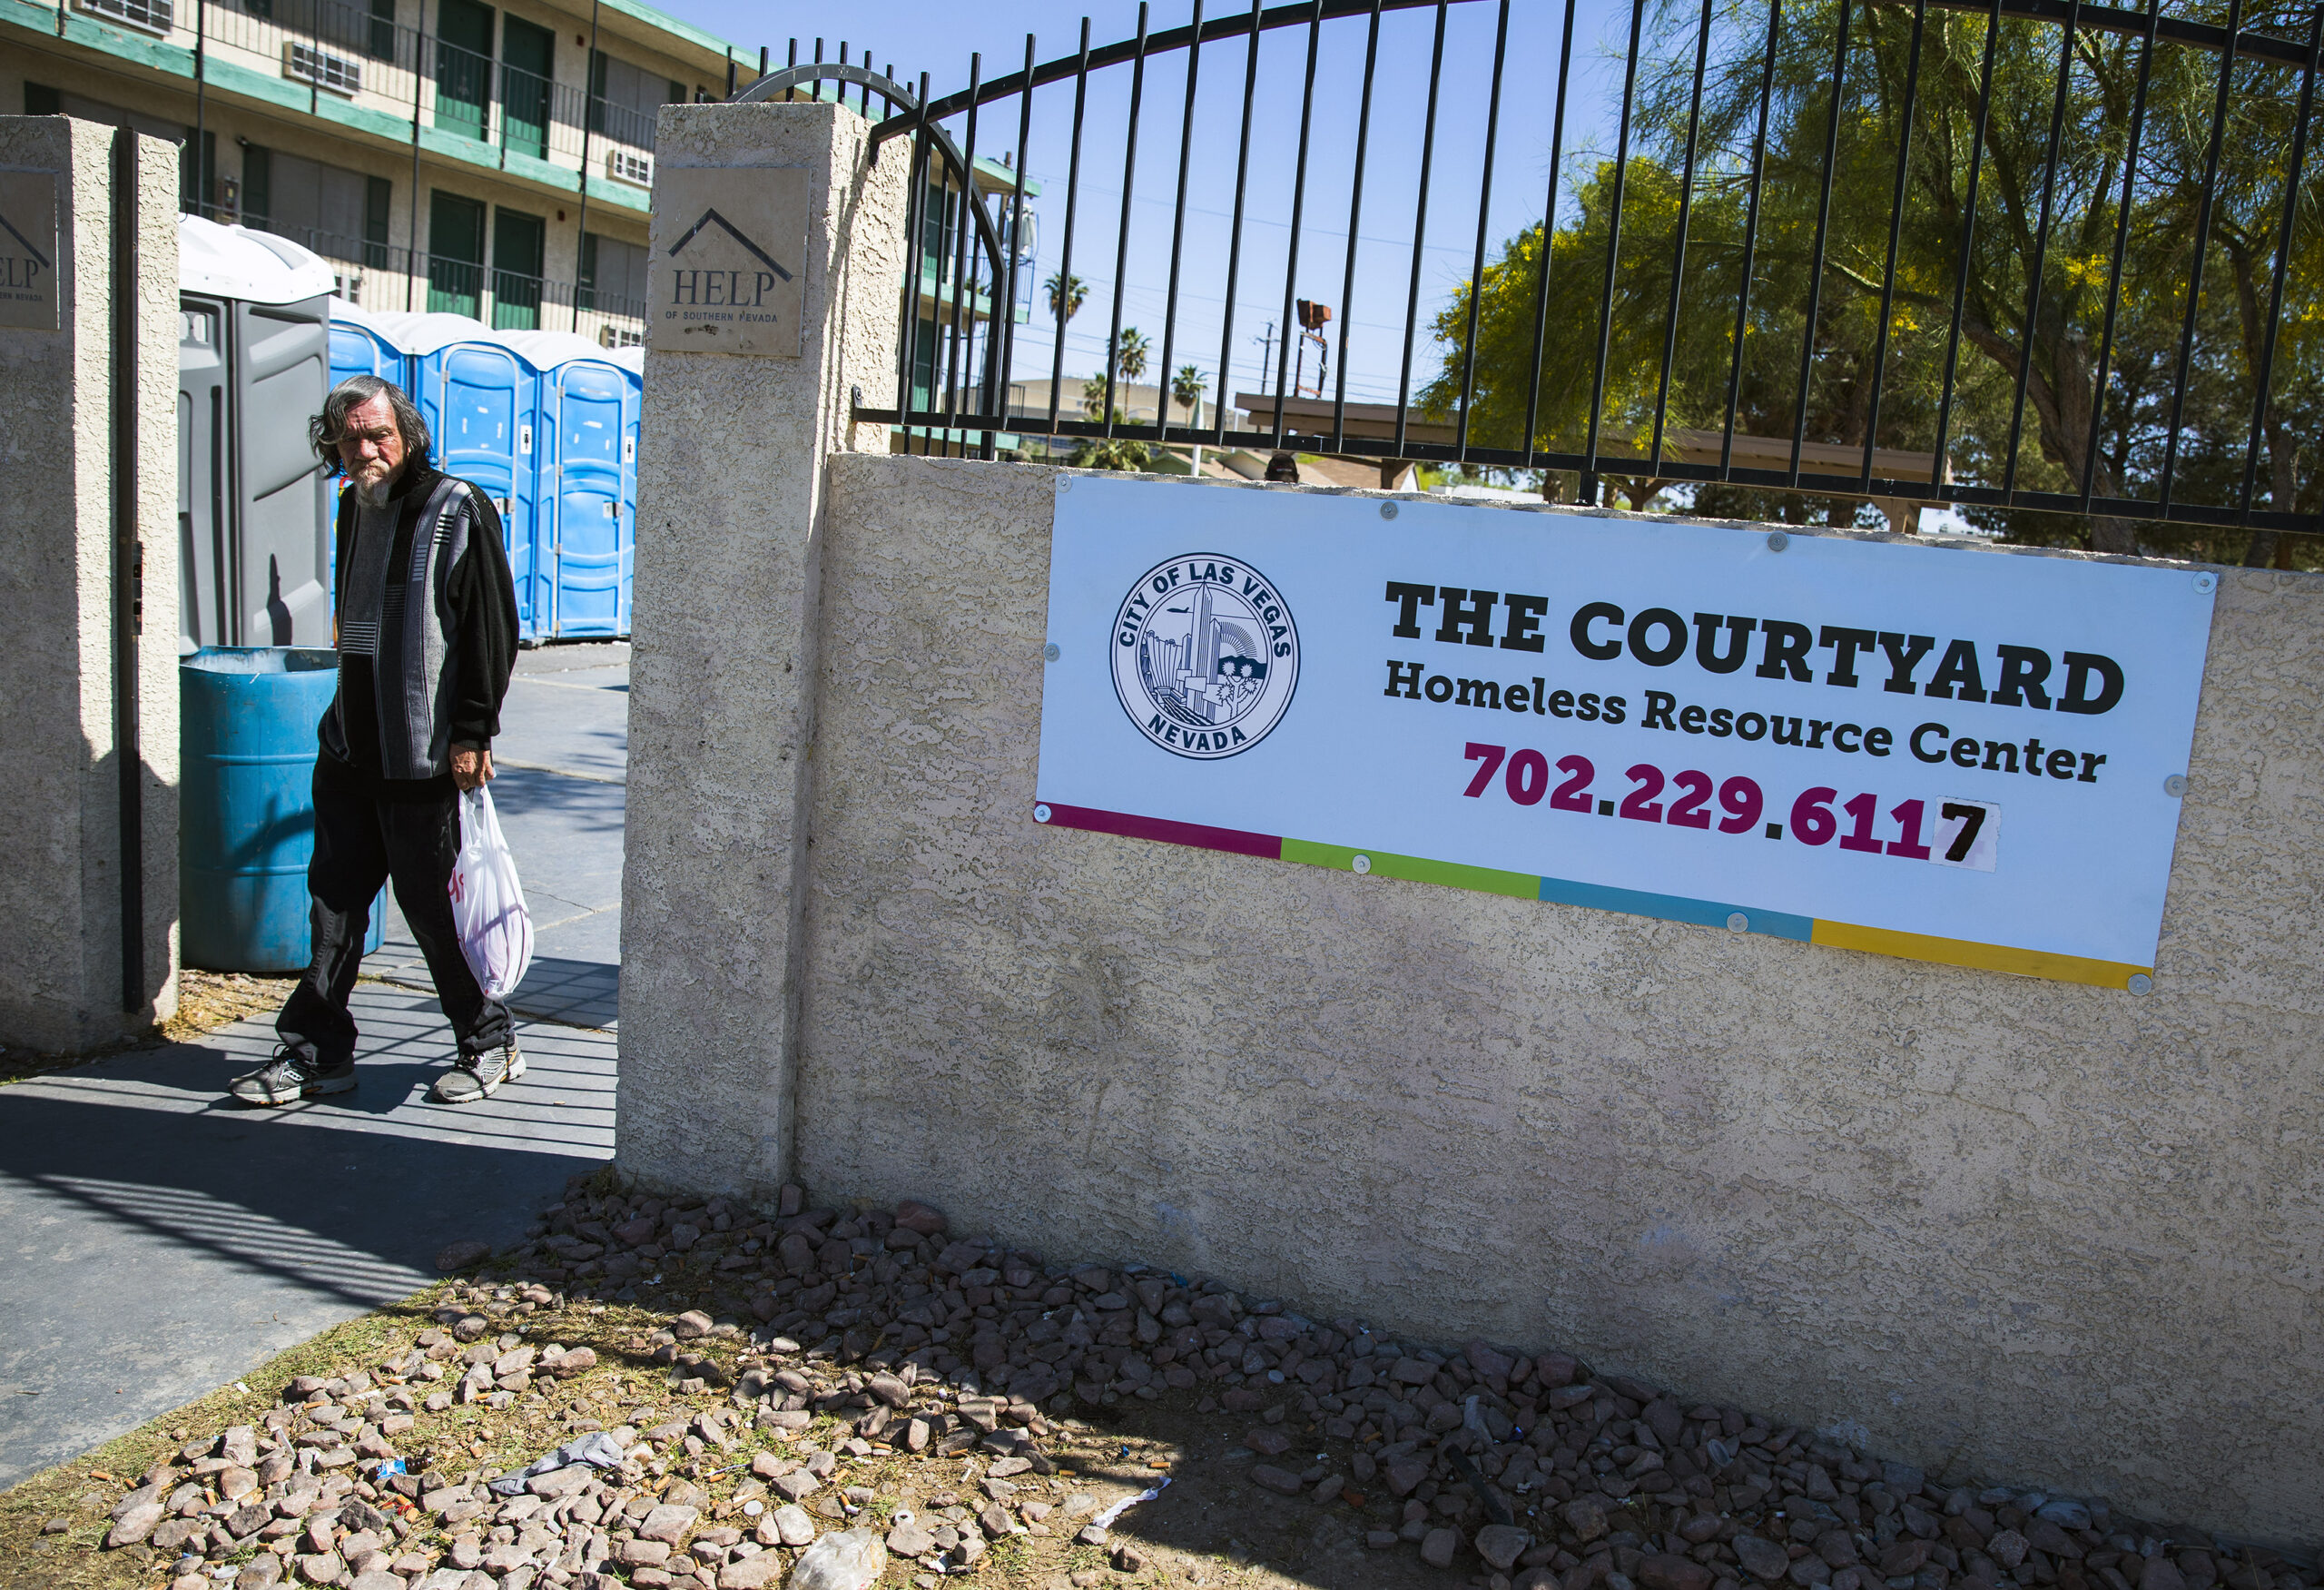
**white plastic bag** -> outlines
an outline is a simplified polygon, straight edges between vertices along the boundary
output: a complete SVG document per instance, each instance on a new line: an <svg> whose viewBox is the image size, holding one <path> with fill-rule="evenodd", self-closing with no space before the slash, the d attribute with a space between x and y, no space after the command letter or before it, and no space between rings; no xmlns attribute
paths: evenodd
<svg viewBox="0 0 2324 1590"><path fill-rule="evenodd" d="M487 997L497 1001L507 999L527 973L533 954L533 931L512 855L502 833L487 788L481 785L460 795L461 847L448 887L462 953Z"/></svg>

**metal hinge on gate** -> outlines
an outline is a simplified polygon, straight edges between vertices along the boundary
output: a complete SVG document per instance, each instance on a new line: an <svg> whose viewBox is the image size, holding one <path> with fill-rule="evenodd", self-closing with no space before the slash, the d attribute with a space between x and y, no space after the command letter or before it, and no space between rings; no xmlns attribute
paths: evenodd
<svg viewBox="0 0 2324 1590"><path fill-rule="evenodd" d="M131 584L131 611L132 631L133 636L143 636L143 548L142 540L133 543L130 575Z"/></svg>

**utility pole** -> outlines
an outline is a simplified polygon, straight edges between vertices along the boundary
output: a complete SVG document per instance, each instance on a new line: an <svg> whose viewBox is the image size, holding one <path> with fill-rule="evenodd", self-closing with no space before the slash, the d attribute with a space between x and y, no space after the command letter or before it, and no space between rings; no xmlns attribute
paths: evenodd
<svg viewBox="0 0 2324 1590"><path fill-rule="evenodd" d="M1265 331L1261 337L1253 339L1263 343L1263 362L1259 385L1263 390L1267 382L1271 363L1274 322L1270 321L1266 325Z"/></svg>

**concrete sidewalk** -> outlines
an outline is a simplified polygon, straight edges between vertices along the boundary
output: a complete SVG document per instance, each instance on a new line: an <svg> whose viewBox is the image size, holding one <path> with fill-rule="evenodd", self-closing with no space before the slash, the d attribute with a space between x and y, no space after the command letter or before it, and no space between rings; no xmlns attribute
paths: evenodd
<svg viewBox="0 0 2324 1590"><path fill-rule="evenodd" d="M612 1156L628 647L590 645L525 652L505 707L494 793L536 919L536 962L516 999L528 1072L489 1101L457 1110L428 1102L426 1090L455 1050L418 953L391 903L386 949L368 959L353 1007L363 1032L356 1093L270 1111L224 1103L224 1084L272 1052L271 1016L0 1090L0 1487L94 1447L225 1383L325 1328L409 1294L434 1278L432 1255L456 1238L510 1243L569 1177Z"/></svg>
<svg viewBox="0 0 2324 1590"><path fill-rule="evenodd" d="M619 643L547 647L521 654L504 710L491 794L517 865L535 926L535 961L511 1003L525 1017L610 1030L616 1022L623 827L625 814L629 647ZM390 893L384 949L366 961L365 973L422 989L431 987L425 965Z"/></svg>

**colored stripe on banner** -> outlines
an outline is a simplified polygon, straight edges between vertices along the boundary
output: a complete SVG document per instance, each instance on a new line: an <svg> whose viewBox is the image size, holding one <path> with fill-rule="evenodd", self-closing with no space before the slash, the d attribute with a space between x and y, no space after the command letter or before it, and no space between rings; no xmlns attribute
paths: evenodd
<svg viewBox="0 0 2324 1590"><path fill-rule="evenodd" d="M1813 943L1821 945L2122 990L2134 973L2151 973L2151 967L1817 920L1814 925Z"/></svg>
<svg viewBox="0 0 2324 1590"><path fill-rule="evenodd" d="M1280 859L1284 842L1276 836L1049 803L1047 825L1271 859Z"/></svg>
<svg viewBox="0 0 2324 1590"><path fill-rule="evenodd" d="M2148 967L1831 922L1752 907L1545 877L1531 874L1049 803L1048 825L1433 884L1776 937L1902 958L2120 989Z"/></svg>

